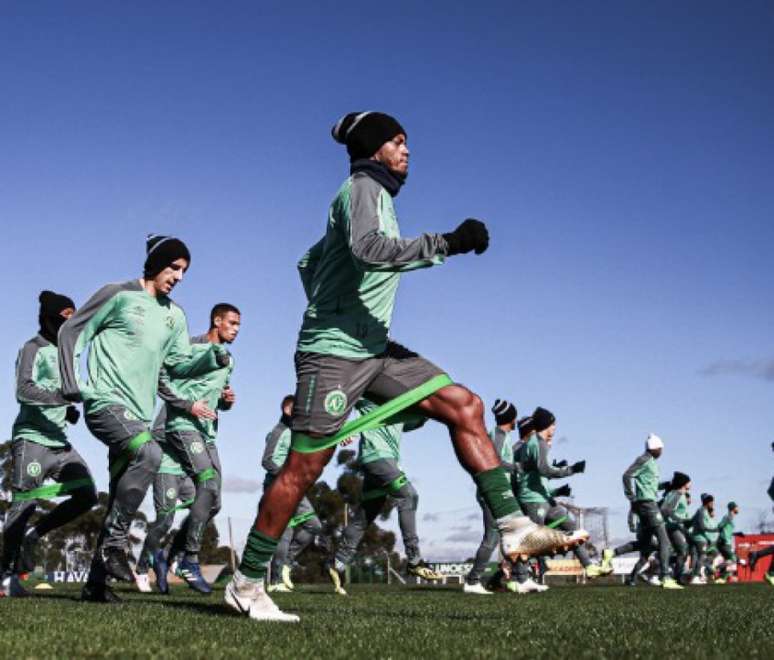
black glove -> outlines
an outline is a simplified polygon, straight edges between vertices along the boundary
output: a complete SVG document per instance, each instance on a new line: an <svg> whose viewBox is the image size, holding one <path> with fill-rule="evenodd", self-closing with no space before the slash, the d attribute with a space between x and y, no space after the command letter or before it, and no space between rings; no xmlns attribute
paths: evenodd
<svg viewBox="0 0 774 660"><path fill-rule="evenodd" d="M80 412L76 406L71 405L66 408L65 418L67 422L73 425L77 424L80 418Z"/></svg>
<svg viewBox="0 0 774 660"><path fill-rule="evenodd" d="M581 473L585 473L586 461L584 460L572 464L571 469L573 474Z"/></svg>
<svg viewBox="0 0 774 660"><path fill-rule="evenodd" d="M456 228L453 232L442 234L448 245L447 256L467 253L474 250L477 255L485 252L489 244L489 233L484 223L478 220L472 218L468 218Z"/></svg>
<svg viewBox="0 0 774 660"><path fill-rule="evenodd" d="M564 485L553 491L553 495L563 497L569 497L571 494L571 488L569 484L564 484Z"/></svg>
<svg viewBox="0 0 774 660"><path fill-rule="evenodd" d="M552 464L554 466L552 467L561 468L567 467L568 464L566 460L562 459L564 460L558 461L554 460Z"/></svg>
<svg viewBox="0 0 774 660"><path fill-rule="evenodd" d="M658 484L658 489L659 491L663 491L668 489L671 483L671 481L663 481Z"/></svg>

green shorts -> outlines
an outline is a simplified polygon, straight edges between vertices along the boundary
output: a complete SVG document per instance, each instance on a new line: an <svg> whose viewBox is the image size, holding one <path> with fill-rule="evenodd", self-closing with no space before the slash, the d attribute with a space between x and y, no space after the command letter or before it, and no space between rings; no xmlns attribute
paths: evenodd
<svg viewBox="0 0 774 660"><path fill-rule="evenodd" d="M330 436L338 432L347 419L355 403L364 395L378 403L385 403L420 387L437 377L446 375L441 369L426 359L396 343L390 341L384 353L364 360L354 360L328 355L297 351L295 358L297 381L294 412L291 427L294 432L324 436Z"/></svg>

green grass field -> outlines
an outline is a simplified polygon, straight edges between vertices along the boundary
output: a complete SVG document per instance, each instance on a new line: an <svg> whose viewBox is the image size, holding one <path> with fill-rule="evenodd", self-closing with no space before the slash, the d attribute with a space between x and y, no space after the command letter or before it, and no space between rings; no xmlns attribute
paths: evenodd
<svg viewBox="0 0 774 660"><path fill-rule="evenodd" d="M699 586L680 592L666 592L647 586L632 588L620 586L555 587L545 594L524 596L501 594L481 597L463 594L456 588L354 588L351 596L343 598L310 586L300 593L276 596L281 607L301 614L301 624L258 624L231 614L222 603L222 590L204 598L180 586L167 598L120 589L125 603L109 607L76 602L77 588L60 587L28 599L0 599L0 647L4 658L52 657L69 658L89 656L188 658L196 657L306 658L317 657L429 658L442 657L690 657L774 657L773 607L774 591L766 585Z"/></svg>

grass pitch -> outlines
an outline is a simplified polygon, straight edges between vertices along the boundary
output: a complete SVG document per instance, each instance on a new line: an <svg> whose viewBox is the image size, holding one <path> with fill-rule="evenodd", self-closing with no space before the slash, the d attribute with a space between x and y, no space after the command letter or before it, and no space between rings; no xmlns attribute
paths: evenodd
<svg viewBox="0 0 774 660"><path fill-rule="evenodd" d="M350 597L337 597L321 588L307 587L298 593L276 596L279 606L302 615L301 624L259 624L231 614L222 601L222 589L205 598L179 585L169 597L134 592L128 587L119 589L126 602L116 607L77 603L78 588L61 586L28 599L0 599L0 647L3 657L25 658L128 657L199 658L207 657L292 658L426 658L603 657L774 658L774 590L767 585L697 586L677 593L644 586L635 588L616 586L554 587L545 594L476 596L463 594L458 588L421 588L353 587Z"/></svg>

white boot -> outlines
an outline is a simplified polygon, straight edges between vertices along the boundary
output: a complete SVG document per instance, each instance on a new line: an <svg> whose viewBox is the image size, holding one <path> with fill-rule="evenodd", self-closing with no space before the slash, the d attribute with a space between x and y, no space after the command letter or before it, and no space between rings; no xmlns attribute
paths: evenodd
<svg viewBox="0 0 774 660"><path fill-rule="evenodd" d="M143 593L149 593L153 590L150 585L149 575L146 573L134 573L135 583L139 591Z"/></svg>
<svg viewBox="0 0 774 660"><path fill-rule="evenodd" d="M569 534L536 524L526 517L513 515L505 519L497 520L501 538L501 548L503 555L512 561L545 554L564 553L588 540L589 534L584 530L577 530Z"/></svg>
<svg viewBox="0 0 774 660"><path fill-rule="evenodd" d="M487 590L480 582L475 582L474 584L470 584L464 581L463 589L463 593L475 594L480 595L492 595L492 592Z"/></svg>
<svg viewBox="0 0 774 660"><path fill-rule="evenodd" d="M297 622L301 619L296 615L282 612L266 593L262 581L250 580L237 571L225 590L224 599L227 604L241 614L246 615L253 620L262 621L287 622Z"/></svg>

